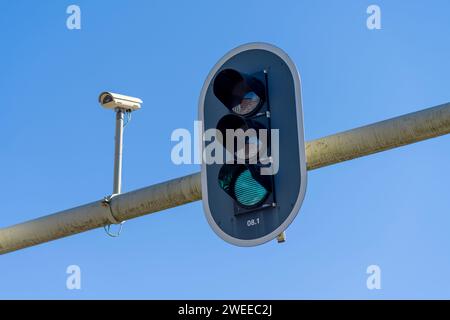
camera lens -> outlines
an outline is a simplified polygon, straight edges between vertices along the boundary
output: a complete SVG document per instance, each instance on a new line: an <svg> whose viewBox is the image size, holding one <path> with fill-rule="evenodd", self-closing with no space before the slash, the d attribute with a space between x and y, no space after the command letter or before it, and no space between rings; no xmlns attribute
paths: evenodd
<svg viewBox="0 0 450 320"><path fill-rule="evenodd" d="M113 101L113 99L111 95L108 94L103 98L102 103L104 104L108 103L112 101Z"/></svg>

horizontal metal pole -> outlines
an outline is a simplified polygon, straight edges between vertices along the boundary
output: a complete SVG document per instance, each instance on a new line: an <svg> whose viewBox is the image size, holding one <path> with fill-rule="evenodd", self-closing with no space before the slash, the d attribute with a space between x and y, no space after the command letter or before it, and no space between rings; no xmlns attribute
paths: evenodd
<svg viewBox="0 0 450 320"><path fill-rule="evenodd" d="M450 133L450 103L446 103L438 106L393 118L372 124L335 134L311 141L306 144L307 164L308 170L311 170L368 155L443 135Z"/></svg>
<svg viewBox="0 0 450 320"><path fill-rule="evenodd" d="M6 253L82 232L107 225L111 222L111 213L117 221L129 220L144 215L189 203L201 199L201 189L200 174L196 173L113 197L109 205L102 200L9 227L0 229L0 254ZM311 170L360 157L382 151L450 133L450 103L383 121L311 141L306 144L307 168Z"/></svg>

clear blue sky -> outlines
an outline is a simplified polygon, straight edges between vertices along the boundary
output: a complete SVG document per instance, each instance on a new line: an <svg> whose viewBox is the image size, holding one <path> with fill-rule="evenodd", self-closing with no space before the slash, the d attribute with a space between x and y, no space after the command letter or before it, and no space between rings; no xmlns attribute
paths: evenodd
<svg viewBox="0 0 450 320"><path fill-rule="evenodd" d="M270 42L284 49L296 63L302 76L305 131L308 140L450 101L449 58L450 4L447 0L375 1L179 1L47 1L5 1L1 4L0 37L0 88L2 111L1 138L1 228L13 224L99 199L111 192L112 176L114 115L98 107L97 96L101 91L108 90L141 97L144 101L143 109L135 114L125 133L124 192L198 171L199 165L177 166L170 161L171 132L178 127L191 129L196 118L199 92L209 70L224 53L240 44L256 41ZM217 237L206 222L200 201L126 222L121 238L111 239L100 229L6 255L0 257L0 298L369 298L450 298L450 147L450 136L446 136L310 172L307 194L299 215L287 231L288 241L281 246L274 242L254 248L240 248L229 245ZM382 9L382 30L369 31L366 27L366 8L374 2ZM66 266L78 264L82 271L82 290L66 290ZM66 29L66 7L71 4L80 5L82 13L82 30ZM373 264L380 265L382 272L382 290L366 289L366 267Z"/></svg>

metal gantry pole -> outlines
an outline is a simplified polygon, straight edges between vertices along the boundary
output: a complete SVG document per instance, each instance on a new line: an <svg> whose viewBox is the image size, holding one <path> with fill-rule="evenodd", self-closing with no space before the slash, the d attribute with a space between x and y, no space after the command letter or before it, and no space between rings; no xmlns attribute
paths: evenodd
<svg viewBox="0 0 450 320"><path fill-rule="evenodd" d="M116 220L122 221L178 206L201 199L201 189L200 174L197 173L112 197L110 204L106 204L104 200L100 200L78 207L5 228L0 229L0 254L10 252L111 224L111 210ZM307 168L312 170L405 145L450 133L450 103L442 105L354 129L311 141L306 144Z"/></svg>

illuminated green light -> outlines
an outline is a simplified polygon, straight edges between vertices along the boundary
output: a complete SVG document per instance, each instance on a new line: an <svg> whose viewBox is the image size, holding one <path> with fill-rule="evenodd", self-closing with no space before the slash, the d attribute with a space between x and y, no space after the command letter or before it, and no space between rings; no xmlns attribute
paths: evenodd
<svg viewBox="0 0 450 320"><path fill-rule="evenodd" d="M266 189L259 183L253 178L249 170L243 170L240 174L236 180L234 187L234 193L237 201L241 204L245 206L252 206L257 204L264 200L268 193Z"/></svg>

